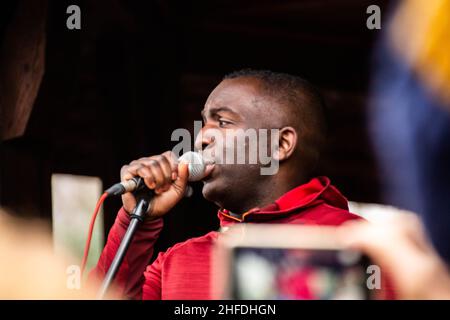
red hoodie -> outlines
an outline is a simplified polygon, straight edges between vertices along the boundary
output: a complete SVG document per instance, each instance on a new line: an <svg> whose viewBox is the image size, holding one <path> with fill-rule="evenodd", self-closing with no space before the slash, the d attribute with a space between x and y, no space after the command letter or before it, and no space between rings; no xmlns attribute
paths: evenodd
<svg viewBox="0 0 450 320"><path fill-rule="evenodd" d="M137 231L116 277L116 285L121 289L123 296L134 299L210 299L211 295L209 274L210 268L210 256L213 242L219 233L214 231L200 237L191 239L173 246L163 253L159 253L157 258L150 266L148 263L153 253L153 247L163 226L163 219L144 222ZM221 226L228 226L232 224L245 222L260 223L278 223L337 226L349 220L358 219L360 217L349 212L346 198L332 185L327 177L317 177L307 183L293 189L282 196L272 204L262 208L255 208L243 214L242 219L233 218L227 210L219 210L218 215ZM95 269L91 272L91 276L103 278L112 261L129 224L129 217L123 208L119 212L115 222L109 234L107 243L102 253Z"/></svg>

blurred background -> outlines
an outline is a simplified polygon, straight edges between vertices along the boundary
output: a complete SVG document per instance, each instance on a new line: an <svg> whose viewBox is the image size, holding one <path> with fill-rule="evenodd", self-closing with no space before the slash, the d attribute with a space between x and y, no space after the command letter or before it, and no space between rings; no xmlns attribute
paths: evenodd
<svg viewBox="0 0 450 320"><path fill-rule="evenodd" d="M2 2L0 13L0 74L3 78L0 94L1 155L0 180L0 204L21 216L40 217L52 226L55 247L67 247L81 258L90 217L101 191L118 181L121 166L135 159L171 149L175 143L170 141L172 130L183 127L193 130L193 120L201 120L200 113L208 95L225 74L243 68L267 69L299 75L313 82L323 92L328 106L331 130L329 141L319 168L320 174L329 176L334 184L352 201L367 203L383 203L380 191L383 187L369 138L366 119L369 92L372 51L381 30L370 30L366 27L367 7L376 3L381 9L382 27L393 0L300 0L294 1L258 0L138 1L102 0L90 1L22 0ZM165 226L154 253L175 243L217 228L216 207L202 199L201 185L194 185L194 197L182 201L165 219ZM106 202L95 233L90 265L95 262L121 203L119 198ZM81 7L81 30L70 30L66 27L67 7L75 3Z"/></svg>

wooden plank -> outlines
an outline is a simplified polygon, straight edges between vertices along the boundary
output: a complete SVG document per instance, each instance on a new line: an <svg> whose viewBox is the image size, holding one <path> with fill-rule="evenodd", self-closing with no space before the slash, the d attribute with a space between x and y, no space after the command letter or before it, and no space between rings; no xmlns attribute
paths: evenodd
<svg viewBox="0 0 450 320"><path fill-rule="evenodd" d="M22 0L17 7L16 13L6 31L0 58L0 104L1 114L0 139L5 140L20 136L24 134L42 79L45 67L45 47L46 41L45 32L47 9L47 0Z"/></svg>

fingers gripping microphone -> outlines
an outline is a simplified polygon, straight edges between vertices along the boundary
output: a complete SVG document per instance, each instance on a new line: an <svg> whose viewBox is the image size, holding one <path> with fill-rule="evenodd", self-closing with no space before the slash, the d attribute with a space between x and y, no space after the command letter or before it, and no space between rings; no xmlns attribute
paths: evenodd
<svg viewBox="0 0 450 320"><path fill-rule="evenodd" d="M112 187L105 191L108 195L119 195L128 192L135 192L135 195L139 198L137 204L134 210L130 215L130 223L113 260L105 276L98 294L98 298L103 299L121 264L135 233L140 223L144 221L143 216L148 209L152 198L154 194L153 192L144 192L145 196L140 194L139 190L146 188L145 184L142 178L136 177L131 180L115 184ZM189 181L197 181L202 179L206 174L206 168L208 164L213 164L213 162L206 162L199 153L193 152L187 152L181 156L178 160L188 163ZM192 189L188 186L186 189L187 192L192 194ZM185 193L185 197L190 195Z"/></svg>
<svg viewBox="0 0 450 320"><path fill-rule="evenodd" d="M207 164L210 164L210 162L205 161L201 154L197 152L192 152L190 151L183 154L178 160L178 162L186 162L188 165L188 170L189 174L188 181L198 181L204 178ZM126 181L118 183L114 185L105 191L109 195L113 195L115 196L123 194L127 192L133 192L141 190L146 188L144 181L141 177L134 177L133 179ZM192 189L188 186L186 190L185 196L189 198L192 194Z"/></svg>

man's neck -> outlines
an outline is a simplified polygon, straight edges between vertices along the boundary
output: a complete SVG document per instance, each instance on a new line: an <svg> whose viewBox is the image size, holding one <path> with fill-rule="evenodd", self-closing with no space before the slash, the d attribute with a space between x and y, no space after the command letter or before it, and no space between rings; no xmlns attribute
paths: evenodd
<svg viewBox="0 0 450 320"><path fill-rule="evenodd" d="M259 192L252 197L240 202L240 205L231 209L225 208L230 210L236 217L240 218L242 214L254 208L262 208L266 206L275 202L276 200L289 191L307 182L303 179L293 180L285 179L281 184L280 179L273 181L269 181L260 186Z"/></svg>

